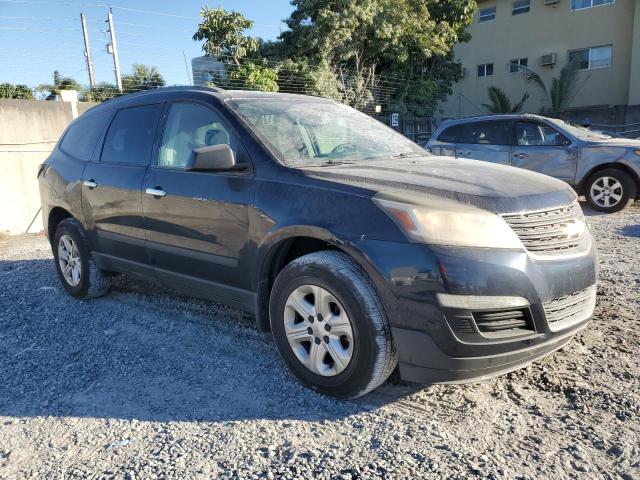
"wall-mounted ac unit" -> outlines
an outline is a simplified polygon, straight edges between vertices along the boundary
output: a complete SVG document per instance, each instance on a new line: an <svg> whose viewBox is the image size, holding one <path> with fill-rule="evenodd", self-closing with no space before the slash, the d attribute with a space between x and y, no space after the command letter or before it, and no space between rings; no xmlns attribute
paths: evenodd
<svg viewBox="0 0 640 480"><path fill-rule="evenodd" d="M544 0L544 4L547 5L556 5L558 4L560 0Z"/></svg>
<svg viewBox="0 0 640 480"><path fill-rule="evenodd" d="M550 54L545 54L541 56L540 61L540 65L543 66L554 66L557 60L557 54L555 53L548 53Z"/></svg>

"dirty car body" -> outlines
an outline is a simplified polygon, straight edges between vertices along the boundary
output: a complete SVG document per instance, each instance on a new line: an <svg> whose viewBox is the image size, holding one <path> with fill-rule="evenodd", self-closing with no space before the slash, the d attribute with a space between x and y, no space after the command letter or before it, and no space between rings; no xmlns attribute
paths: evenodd
<svg viewBox="0 0 640 480"><path fill-rule="evenodd" d="M389 129L368 123L374 121L344 106L322 99L294 95L223 91L192 87L161 89L108 101L84 114L94 130L77 139L85 148L67 147L69 135L75 135L72 124L39 172L43 217L51 241L61 221L71 218L80 223L97 266L105 272L127 272L155 280L184 293L223 302L256 314L258 329L270 329L269 301L279 273L294 259L317 252L332 251L348 257L369 278L388 323L403 379L426 383L472 381L512 370L562 347L586 324L594 309L597 272L596 250L573 189L564 182L536 173L497 164L431 155ZM173 128L171 112L196 106L212 110L219 125L196 134L202 142L230 144L236 164L228 170L194 170L174 162L180 135L169 149L164 139ZM126 131L110 145L105 140L118 115L131 115L131 122L145 122L149 148L140 148L133 163L119 146L128 142ZM360 140L367 127L376 133L367 146ZM295 120L284 125L277 120L286 117ZM386 147L376 143L382 136ZM327 133L319 139L313 132Z"/></svg>

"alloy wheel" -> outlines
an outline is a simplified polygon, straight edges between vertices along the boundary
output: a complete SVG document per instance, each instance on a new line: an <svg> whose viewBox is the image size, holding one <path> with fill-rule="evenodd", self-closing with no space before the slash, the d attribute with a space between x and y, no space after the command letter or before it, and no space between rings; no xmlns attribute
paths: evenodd
<svg viewBox="0 0 640 480"><path fill-rule="evenodd" d="M285 331L288 342L299 361L315 374L326 376L333 376L342 372L349 364L353 355L353 331L351 322L346 311L334 295L324 288L314 285L304 285L295 289L289 296L285 305L284 320Z"/></svg>
<svg viewBox="0 0 640 480"><path fill-rule="evenodd" d="M593 202L602 207L610 208L616 205L623 199L623 186L617 179L607 176L603 176L595 180L591 186L590 191L591 198Z"/></svg>
<svg viewBox="0 0 640 480"><path fill-rule="evenodd" d="M81 277L81 259L80 254L74 241L70 236L65 234L60 237L58 248L58 260L61 272L66 282L70 285L74 287L80 283Z"/></svg>

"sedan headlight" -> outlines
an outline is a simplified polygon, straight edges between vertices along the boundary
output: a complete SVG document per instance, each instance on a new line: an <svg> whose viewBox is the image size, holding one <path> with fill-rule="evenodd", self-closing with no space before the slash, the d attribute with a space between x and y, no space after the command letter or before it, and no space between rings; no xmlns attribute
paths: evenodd
<svg viewBox="0 0 640 480"><path fill-rule="evenodd" d="M418 242L437 245L460 246L486 248L523 249L522 244L518 237L502 218L493 213L476 208L446 201L437 202L433 207L419 206L381 198L373 198L374 202L391 217L410 239Z"/></svg>

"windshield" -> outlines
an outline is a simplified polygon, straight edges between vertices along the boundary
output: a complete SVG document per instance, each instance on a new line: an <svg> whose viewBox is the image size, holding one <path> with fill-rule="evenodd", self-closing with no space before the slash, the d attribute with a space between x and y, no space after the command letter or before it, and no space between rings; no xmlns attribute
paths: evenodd
<svg viewBox="0 0 640 480"><path fill-rule="evenodd" d="M580 126L558 119L552 119L556 124L565 130L572 135L583 141L596 140L600 140L604 139L611 138L610 136L590 130L590 129Z"/></svg>
<svg viewBox="0 0 640 480"><path fill-rule="evenodd" d="M393 157L418 156L427 155L426 151L405 137L372 118L345 105L319 99L289 98L261 98L233 100L230 104L270 145L281 157L287 165L296 167L305 166L314 166L361 162Z"/></svg>

